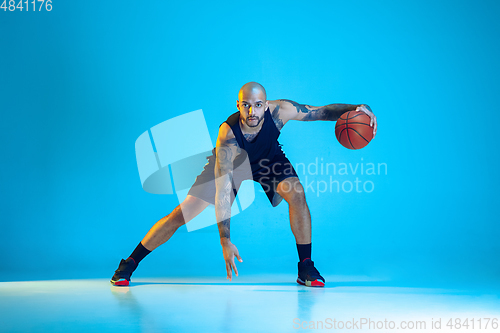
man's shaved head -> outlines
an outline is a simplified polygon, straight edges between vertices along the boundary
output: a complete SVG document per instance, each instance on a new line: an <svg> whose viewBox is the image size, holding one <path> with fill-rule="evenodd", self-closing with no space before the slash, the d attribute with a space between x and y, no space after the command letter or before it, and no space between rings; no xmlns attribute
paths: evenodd
<svg viewBox="0 0 500 333"><path fill-rule="evenodd" d="M266 108L269 106L265 89L262 85L256 82L248 82L239 91L237 103L237 107L240 112L240 119L242 119L243 123L250 128L259 128L263 122Z"/></svg>
<svg viewBox="0 0 500 333"><path fill-rule="evenodd" d="M267 98L266 92L264 87L260 84L256 82L249 82L242 86L242 87L239 92L238 96L238 100L241 101L244 97L256 94L261 94L264 102Z"/></svg>

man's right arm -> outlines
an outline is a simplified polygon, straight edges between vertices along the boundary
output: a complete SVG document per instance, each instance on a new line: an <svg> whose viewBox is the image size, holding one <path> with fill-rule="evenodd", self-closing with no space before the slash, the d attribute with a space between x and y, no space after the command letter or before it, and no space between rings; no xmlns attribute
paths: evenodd
<svg viewBox="0 0 500 333"><path fill-rule="evenodd" d="M234 255L242 262L237 249L230 241L231 198L233 186L232 176L234 159L239 152L238 146L231 129L225 122L220 128L216 146L215 183L216 187L215 204L215 211L217 220L221 243L226 264L227 275L228 279L232 280L232 268L237 276L238 274L234 261Z"/></svg>

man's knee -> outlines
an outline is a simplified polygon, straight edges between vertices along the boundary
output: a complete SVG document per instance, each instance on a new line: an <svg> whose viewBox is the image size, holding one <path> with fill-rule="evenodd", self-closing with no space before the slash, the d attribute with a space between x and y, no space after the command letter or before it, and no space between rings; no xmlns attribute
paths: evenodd
<svg viewBox="0 0 500 333"><path fill-rule="evenodd" d="M174 209L176 223L182 225L188 222L202 212L209 204L209 203L203 200L193 196L188 195L181 204Z"/></svg>
<svg viewBox="0 0 500 333"><path fill-rule="evenodd" d="M286 179L279 183L277 190L278 193L290 204L298 205L302 205L306 203L304 189L297 177L291 177Z"/></svg>

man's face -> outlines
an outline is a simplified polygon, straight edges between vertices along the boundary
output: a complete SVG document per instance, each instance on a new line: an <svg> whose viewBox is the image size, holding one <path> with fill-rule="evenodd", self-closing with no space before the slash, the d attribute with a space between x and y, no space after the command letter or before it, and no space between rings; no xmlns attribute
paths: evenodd
<svg viewBox="0 0 500 333"><path fill-rule="evenodd" d="M237 102L237 107L240 112L241 117L248 127L258 127L264 118L264 114L268 104L266 100L265 95L261 90L254 90L247 92L244 91L240 92L239 99Z"/></svg>

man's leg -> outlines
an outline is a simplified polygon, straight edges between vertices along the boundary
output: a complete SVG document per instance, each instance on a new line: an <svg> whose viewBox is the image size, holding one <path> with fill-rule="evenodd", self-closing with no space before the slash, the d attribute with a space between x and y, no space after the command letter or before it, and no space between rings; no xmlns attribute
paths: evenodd
<svg viewBox="0 0 500 333"><path fill-rule="evenodd" d="M318 287L323 287L325 281L314 266L314 264L311 259L311 218L309 209L307 204L303 187L297 177L290 177L280 181L276 188L276 192L289 204L289 213L291 229L295 237L300 260L298 265L299 271L299 275L297 282L304 285Z"/></svg>
<svg viewBox="0 0 500 333"><path fill-rule="evenodd" d="M162 244L169 240L178 228L188 222L202 212L209 204L208 202L193 196L188 195L183 202L179 205L168 215L159 220L148 232L141 242L142 244L147 250L152 251Z"/></svg>
<svg viewBox="0 0 500 333"><path fill-rule="evenodd" d="M303 187L297 177L290 177L281 181L277 186L276 192L283 197L283 198L289 205L289 212L291 228L296 240L297 244L311 244L311 218L309 209L306 201Z"/></svg>
<svg viewBox="0 0 500 333"><path fill-rule="evenodd" d="M172 212L155 223L127 260L122 260L110 282L114 285L118 285L125 286L129 285L130 277L133 272L141 260L152 251L162 244L169 240L178 228L192 219L202 212L210 203L193 196L188 195L182 203L175 208Z"/></svg>

